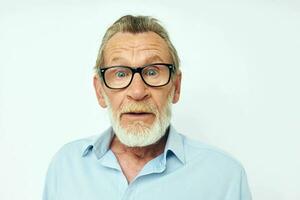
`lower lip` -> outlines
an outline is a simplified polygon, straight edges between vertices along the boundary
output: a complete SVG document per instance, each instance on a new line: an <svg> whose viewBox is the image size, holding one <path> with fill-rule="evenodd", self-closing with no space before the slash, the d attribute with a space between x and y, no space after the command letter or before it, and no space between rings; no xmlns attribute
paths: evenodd
<svg viewBox="0 0 300 200"><path fill-rule="evenodd" d="M154 115L154 114L149 113L137 114L135 114L125 113L121 115L124 117L129 118L133 120L139 120L148 119L155 116Z"/></svg>

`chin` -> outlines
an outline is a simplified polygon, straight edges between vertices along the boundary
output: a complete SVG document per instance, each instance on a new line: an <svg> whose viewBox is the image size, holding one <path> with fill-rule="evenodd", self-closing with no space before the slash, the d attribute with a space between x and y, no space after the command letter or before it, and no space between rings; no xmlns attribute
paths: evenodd
<svg viewBox="0 0 300 200"><path fill-rule="evenodd" d="M164 123L159 122L161 121L156 121L152 124L150 125L140 121L136 121L129 124L127 124L126 127L122 127L121 125L117 123L113 124L113 128L116 135L120 141L120 142L129 147L142 147L149 146L156 143L164 136L169 125L169 121Z"/></svg>
<svg viewBox="0 0 300 200"><path fill-rule="evenodd" d="M148 131L153 127L153 123L151 124L146 123L142 121L135 121L131 123L126 125L121 125L121 126L126 132L131 133L142 134Z"/></svg>

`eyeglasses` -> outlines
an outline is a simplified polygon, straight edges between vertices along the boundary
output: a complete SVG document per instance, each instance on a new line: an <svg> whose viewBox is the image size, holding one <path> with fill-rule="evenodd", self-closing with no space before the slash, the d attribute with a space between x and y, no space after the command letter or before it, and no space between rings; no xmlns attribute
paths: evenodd
<svg viewBox="0 0 300 200"><path fill-rule="evenodd" d="M135 73L139 73L142 79L146 85L153 87L160 87L168 84L171 78L171 74L175 72L175 67L173 64L161 63L152 63L154 64L149 64L139 67L119 66L115 66L100 68L99 67L97 71L99 75L103 80L106 86L111 89L122 89L128 87L131 83L133 79Z"/></svg>

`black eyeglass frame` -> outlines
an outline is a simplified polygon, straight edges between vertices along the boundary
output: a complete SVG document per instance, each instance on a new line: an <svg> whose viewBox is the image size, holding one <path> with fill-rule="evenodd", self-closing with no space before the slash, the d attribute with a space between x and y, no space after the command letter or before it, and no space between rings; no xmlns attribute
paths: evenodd
<svg viewBox="0 0 300 200"><path fill-rule="evenodd" d="M100 76L106 86L107 87L111 89L123 89L128 87L131 83L135 74L135 73L139 73L143 81L147 86L154 87L161 87L167 85L170 81L173 72L174 74L176 70L176 68L174 64L164 63L151 63L153 64L148 64L138 67L134 67L119 65L120 66L103 67L97 68L98 75ZM106 70L113 68L117 68L118 67L122 67L131 70L132 74L131 79L127 85L121 88L114 88L109 86L106 82L105 77L104 75ZM153 65L163 65L167 67L168 67L170 74L169 72L169 76L168 80L165 84L156 86L151 85L146 82L143 77L142 74L143 69Z"/></svg>

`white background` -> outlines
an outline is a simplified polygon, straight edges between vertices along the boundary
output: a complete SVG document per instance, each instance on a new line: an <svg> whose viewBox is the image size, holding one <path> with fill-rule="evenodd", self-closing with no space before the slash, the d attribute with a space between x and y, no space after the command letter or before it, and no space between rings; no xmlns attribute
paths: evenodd
<svg viewBox="0 0 300 200"><path fill-rule="evenodd" d="M110 125L105 111L98 106L92 86L93 68L101 38L110 24L124 14L137 14L150 15L160 19L169 32L182 60L183 81L181 101L174 106L173 123L177 130L191 137L219 147L228 152L243 163L247 173L254 200L300 200L300 105L299 82L300 69L300 1L267 0L253 1L160 1L156 0L148 1L135 0L127 1L73 1L69 0L51 1L23 1L0 1L0 156L0 200L39 200L41 196L46 170L52 156L63 144L76 139L99 133Z"/></svg>

